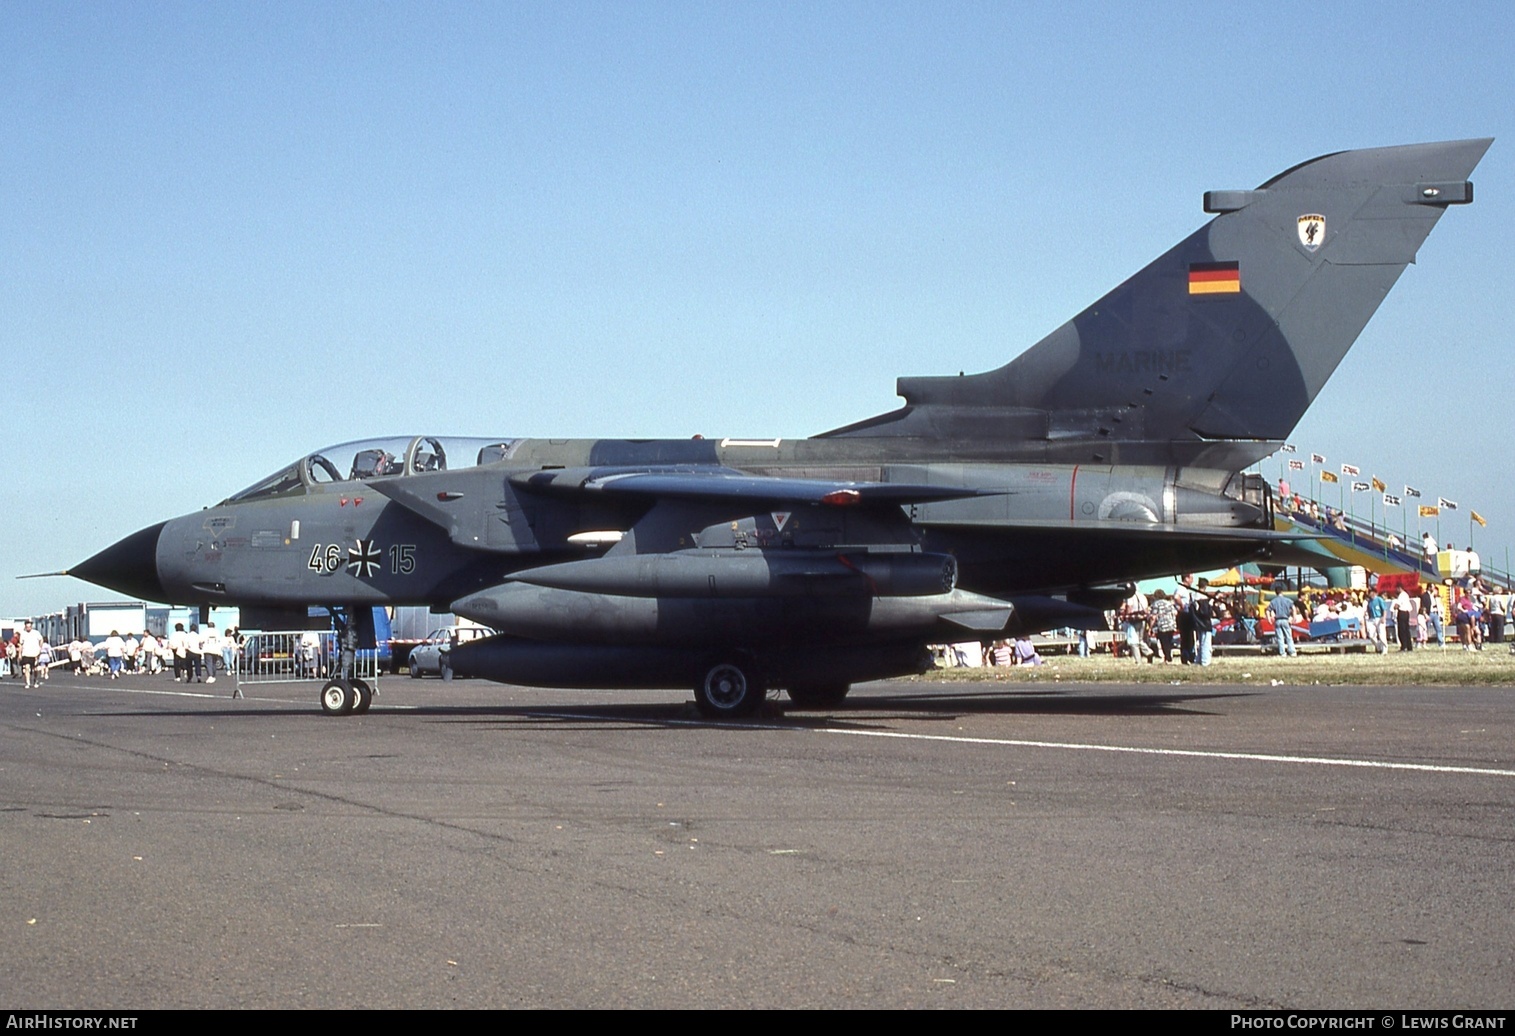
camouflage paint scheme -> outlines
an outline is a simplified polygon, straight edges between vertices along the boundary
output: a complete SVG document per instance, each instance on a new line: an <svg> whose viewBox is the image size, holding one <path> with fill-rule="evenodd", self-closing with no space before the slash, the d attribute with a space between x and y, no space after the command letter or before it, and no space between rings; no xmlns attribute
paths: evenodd
<svg viewBox="0 0 1515 1036"><path fill-rule="evenodd" d="M146 528L75 567L71 574L148 600L269 610L426 603L501 631L453 652L454 669L502 681L549 686L691 686L706 714L743 715L779 686L801 705L835 705L853 682L918 670L926 643L1097 622L1135 579L1288 556L1289 539L1271 531L1271 502L1262 480L1237 474L1281 445L1447 207L1472 201L1471 173L1491 139L1339 152L1298 165L1252 190L1207 192L1208 223L1004 367L974 376L900 378L901 409L803 440L449 440L427 436L322 450L210 509ZM322 703L333 713L354 708L341 679Z"/></svg>

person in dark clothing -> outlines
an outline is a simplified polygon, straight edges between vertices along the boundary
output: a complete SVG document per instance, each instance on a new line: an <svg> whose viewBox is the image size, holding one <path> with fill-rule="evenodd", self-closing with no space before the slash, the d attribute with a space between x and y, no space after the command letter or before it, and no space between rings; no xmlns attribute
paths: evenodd
<svg viewBox="0 0 1515 1036"><path fill-rule="evenodd" d="M1196 644L1195 663L1202 666L1209 666L1211 659L1215 613L1214 606L1208 595L1203 589L1194 595L1189 608L1190 622Z"/></svg>
<svg viewBox="0 0 1515 1036"><path fill-rule="evenodd" d="M1414 606L1408 593L1402 586L1394 602L1392 608L1395 618L1401 652L1413 650L1413 639L1411 631L1411 623Z"/></svg>
<svg viewBox="0 0 1515 1036"><path fill-rule="evenodd" d="M1186 598L1182 590L1175 594L1175 602L1178 607L1177 624L1180 646L1180 658L1183 665L1195 664L1195 631L1192 614L1193 601L1198 595L1192 599Z"/></svg>

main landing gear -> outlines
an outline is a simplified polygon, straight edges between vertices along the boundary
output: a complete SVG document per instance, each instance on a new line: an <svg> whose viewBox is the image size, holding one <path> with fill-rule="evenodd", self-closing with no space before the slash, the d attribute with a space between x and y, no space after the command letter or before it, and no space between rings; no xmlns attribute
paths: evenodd
<svg viewBox="0 0 1515 1036"><path fill-rule="evenodd" d="M747 716L756 712L766 698L767 684L763 671L753 659L744 655L737 654L718 657L709 661L703 668L694 689L696 706L701 714L711 719L732 719ZM841 705L851 688L847 682L819 682L790 684L787 688L788 696L795 707L801 709L830 709Z"/></svg>
<svg viewBox="0 0 1515 1036"><path fill-rule="evenodd" d="M735 656L715 660L705 667L694 689L697 709L706 717L716 719L743 717L754 713L766 698L766 685L757 667L747 658Z"/></svg>

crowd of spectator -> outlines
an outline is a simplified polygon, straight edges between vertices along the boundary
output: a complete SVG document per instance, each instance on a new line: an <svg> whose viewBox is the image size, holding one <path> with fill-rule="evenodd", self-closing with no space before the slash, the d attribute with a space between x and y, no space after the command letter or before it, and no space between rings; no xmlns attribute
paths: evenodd
<svg viewBox="0 0 1515 1036"><path fill-rule="evenodd" d="M77 675L95 675L115 679L134 674L155 675L172 669L175 681L215 683L218 668L223 674L233 671L243 639L235 627L221 635L211 621L203 628L176 623L173 631L163 638L148 632L139 636L114 630L98 643L79 636L64 644L53 645L27 622L5 645L0 661L0 675L25 680L28 687L46 679L50 670L61 665Z"/></svg>
<svg viewBox="0 0 1515 1036"><path fill-rule="evenodd" d="M1066 629L1055 632L1071 639L1077 654L1085 658L1106 643L1112 655L1141 663L1210 665L1215 643L1259 645L1287 656L1296 656L1299 640L1366 642L1381 654L1393 649L1408 651L1431 646L1477 651L1490 643L1505 643L1515 592L1476 579L1438 583L1395 583L1381 594L1375 585L1365 589L1304 588L1296 594L1281 581L1258 587L1217 587L1200 580L1182 583L1175 591L1134 592L1116 611L1106 613L1105 629L1118 632L1114 638L1096 637L1090 630ZM1024 638L995 641L982 653L985 666L1042 663L1032 640ZM944 665L977 665L978 661L964 657L959 653L943 655Z"/></svg>

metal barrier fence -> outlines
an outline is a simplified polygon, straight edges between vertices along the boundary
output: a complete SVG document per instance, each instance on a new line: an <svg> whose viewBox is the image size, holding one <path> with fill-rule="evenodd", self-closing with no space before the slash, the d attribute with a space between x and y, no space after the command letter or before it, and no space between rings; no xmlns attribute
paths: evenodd
<svg viewBox="0 0 1515 1036"><path fill-rule="evenodd" d="M244 643L234 657L236 667L235 678L239 685L268 684L307 681L323 681L337 675L340 649L336 632L276 631L246 633ZM356 653L353 677L367 681L372 686L377 684L380 668L377 650L365 649Z"/></svg>

